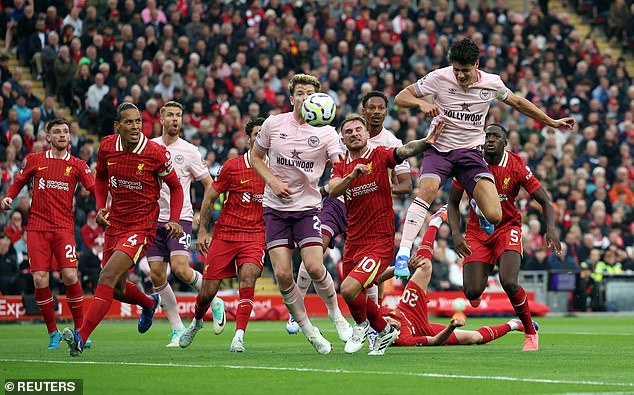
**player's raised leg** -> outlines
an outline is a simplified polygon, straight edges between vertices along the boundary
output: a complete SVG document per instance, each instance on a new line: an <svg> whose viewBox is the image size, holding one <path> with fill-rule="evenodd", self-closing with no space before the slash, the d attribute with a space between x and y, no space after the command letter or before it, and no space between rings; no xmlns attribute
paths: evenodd
<svg viewBox="0 0 634 395"><path fill-rule="evenodd" d="M537 351L539 346L538 341L538 335L532 321L527 293L518 283L519 272L521 263L521 257L517 251L505 251L500 258L499 269L500 281L503 288L507 294L516 313L523 325L525 336L523 351Z"/></svg>

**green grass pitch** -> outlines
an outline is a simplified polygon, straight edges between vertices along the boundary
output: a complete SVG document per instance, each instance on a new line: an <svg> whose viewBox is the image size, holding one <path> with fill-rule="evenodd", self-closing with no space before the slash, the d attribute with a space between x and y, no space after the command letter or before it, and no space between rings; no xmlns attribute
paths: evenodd
<svg viewBox="0 0 634 395"><path fill-rule="evenodd" d="M634 394L634 317L584 317L580 318L544 318L540 320L540 350L536 353L521 352L523 335L515 331L501 339L483 346L406 348L390 348L383 357L369 357L365 348L354 356L345 354L333 328L327 320L315 320L316 324L333 344L331 355L318 355L303 336L286 334L283 322L250 322L245 338L246 354L228 353L234 327L231 321L223 334L215 337L208 323L188 349L166 349L170 326L164 321L157 321L147 334L137 334L135 321L103 322L93 334L94 347L78 358L70 358L64 342L59 352L46 350L48 340L43 324L15 324L0 325L0 376L4 378L83 378L85 394L364 394ZM468 319L467 329L475 329L483 325L504 323L506 318ZM434 322L445 322L446 318L436 318Z"/></svg>

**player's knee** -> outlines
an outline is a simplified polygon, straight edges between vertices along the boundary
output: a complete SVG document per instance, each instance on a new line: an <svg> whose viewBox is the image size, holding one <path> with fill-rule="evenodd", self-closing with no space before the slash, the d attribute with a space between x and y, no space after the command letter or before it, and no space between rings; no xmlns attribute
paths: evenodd
<svg viewBox="0 0 634 395"><path fill-rule="evenodd" d="M176 276L183 281L187 282L191 279L188 278L189 273L191 269L190 268L187 264L175 264L177 265L172 265L172 270L175 276Z"/></svg>
<svg viewBox="0 0 634 395"><path fill-rule="evenodd" d="M63 274L62 277L63 282L65 286L69 286L75 284L78 280L77 272L75 271L71 271L73 272Z"/></svg>
<svg viewBox="0 0 634 395"><path fill-rule="evenodd" d="M281 290L289 289L287 288L292 284L294 280L293 277L292 272L278 270L275 274L276 279Z"/></svg>
<svg viewBox="0 0 634 395"><path fill-rule="evenodd" d="M350 282L348 282L344 281L344 282L341 286L340 292L345 301L349 304L353 302L356 298L358 295L358 289Z"/></svg>
<svg viewBox="0 0 634 395"><path fill-rule="evenodd" d="M43 272L39 271L33 273L33 279L35 288L42 289L40 288L45 288L49 286L49 273L47 272Z"/></svg>
<svg viewBox="0 0 634 395"><path fill-rule="evenodd" d="M481 295L481 291L474 288L470 288L466 286L464 287L464 291L465 297L469 300L474 300L478 299Z"/></svg>
<svg viewBox="0 0 634 395"><path fill-rule="evenodd" d="M520 288L518 281L512 280L510 281L501 281L501 284L506 294L510 296L516 295L519 292Z"/></svg>
<svg viewBox="0 0 634 395"><path fill-rule="evenodd" d="M500 223L502 220L502 212L501 207L497 207L493 210L489 210L491 212L486 215L485 216L489 222L495 225Z"/></svg>
<svg viewBox="0 0 634 395"><path fill-rule="evenodd" d="M256 279L258 277L252 276L248 276L250 277L241 278L239 284L239 288L253 288L255 287Z"/></svg>

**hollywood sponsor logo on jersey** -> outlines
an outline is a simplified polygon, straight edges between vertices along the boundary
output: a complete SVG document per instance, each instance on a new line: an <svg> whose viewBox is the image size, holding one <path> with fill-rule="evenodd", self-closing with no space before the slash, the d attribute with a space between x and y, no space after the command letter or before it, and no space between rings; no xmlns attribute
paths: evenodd
<svg viewBox="0 0 634 395"><path fill-rule="evenodd" d="M38 181L38 189L42 190L47 189L55 189L60 190L69 191L70 188L68 183L60 181L51 180L47 180L41 177Z"/></svg>
<svg viewBox="0 0 634 395"><path fill-rule="evenodd" d="M314 170L314 161L308 161L304 160L299 156L304 152L297 151L295 148L291 153L291 158L282 157L278 155L276 163L283 166L296 167L301 169L311 174Z"/></svg>
<svg viewBox="0 0 634 395"><path fill-rule="evenodd" d="M263 200L264 195L262 194L253 194L249 192L244 192L242 195L242 202L250 203L251 202L261 203Z"/></svg>
<svg viewBox="0 0 634 395"><path fill-rule="evenodd" d="M463 103L460 110L444 109L443 112L446 117L455 119L459 121L471 122L474 126L478 126L482 125L482 121L484 114L480 113L481 114L472 114L468 104Z"/></svg>
<svg viewBox="0 0 634 395"><path fill-rule="evenodd" d="M111 187L116 189L120 187L132 190L141 190L143 189L142 184L140 181L131 181L122 179L118 179L111 175L110 179L110 183Z"/></svg>

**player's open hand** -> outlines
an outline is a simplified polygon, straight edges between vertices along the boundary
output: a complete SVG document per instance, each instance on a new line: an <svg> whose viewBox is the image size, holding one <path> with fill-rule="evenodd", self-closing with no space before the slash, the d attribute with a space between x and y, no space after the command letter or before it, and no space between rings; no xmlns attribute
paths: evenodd
<svg viewBox="0 0 634 395"><path fill-rule="evenodd" d="M174 239L179 238L184 235L184 232L182 227L178 222L174 221L170 221L166 223L164 227L168 230L170 238Z"/></svg>
<svg viewBox="0 0 634 395"><path fill-rule="evenodd" d="M453 316L450 322L450 326L456 328L464 326L466 323L464 316Z"/></svg>
<svg viewBox="0 0 634 395"><path fill-rule="evenodd" d="M110 226L110 222L108 221L109 213L109 209L107 208L100 208L97 210L96 221L99 225L106 227L105 226Z"/></svg>
<svg viewBox="0 0 634 395"><path fill-rule="evenodd" d="M358 178L359 178L365 174L369 174L370 170L367 165L363 164L356 164L354 168L350 174L350 177L354 180Z"/></svg>
<svg viewBox="0 0 634 395"><path fill-rule="evenodd" d="M434 144L441 133L445 126L445 121L441 121L436 124L434 128L428 136L423 139L424 142L430 145Z"/></svg>
<svg viewBox="0 0 634 395"><path fill-rule="evenodd" d="M545 237L545 241L548 248L552 249L554 251L559 255L561 255L562 249L561 243L559 239L557 230L555 229L547 229Z"/></svg>
<svg viewBox="0 0 634 395"><path fill-rule="evenodd" d="M424 258L416 254L415 254L409 259L408 264L408 270L409 268L411 274L415 272L417 268L424 266L426 264L431 264L431 262L428 258Z"/></svg>
<svg viewBox="0 0 634 395"><path fill-rule="evenodd" d="M424 113L426 117L428 117L432 118L437 116L441 113L440 112L438 108L435 104L433 104L421 99L420 102L421 102L419 106L420 110Z"/></svg>
<svg viewBox="0 0 634 395"><path fill-rule="evenodd" d="M464 258L467 256L471 255L471 252L469 244L461 233L457 233L453 235L453 239L455 248L455 252L461 257Z"/></svg>
<svg viewBox="0 0 634 395"><path fill-rule="evenodd" d="M13 199L9 197L6 197L2 199L0 203L0 206L2 210L9 210L13 201Z"/></svg>
<svg viewBox="0 0 634 395"><path fill-rule="evenodd" d="M290 189L286 183L282 181L275 177L273 181L269 185L273 192L278 198L283 199L289 199L291 195L291 193Z"/></svg>
<svg viewBox="0 0 634 395"><path fill-rule="evenodd" d="M205 231L200 231L199 229L198 238L196 244L196 249L200 255L206 256L211 240L211 236Z"/></svg>
<svg viewBox="0 0 634 395"><path fill-rule="evenodd" d="M575 118L571 117L564 117L566 118L559 119L554 121L554 122L551 126L555 128L567 128L572 129L576 122Z"/></svg>

